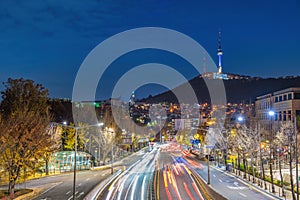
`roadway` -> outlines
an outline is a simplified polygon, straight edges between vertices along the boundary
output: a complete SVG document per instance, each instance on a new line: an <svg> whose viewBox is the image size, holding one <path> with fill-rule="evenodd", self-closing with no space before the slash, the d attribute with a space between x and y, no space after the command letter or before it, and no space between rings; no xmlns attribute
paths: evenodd
<svg viewBox="0 0 300 200"><path fill-rule="evenodd" d="M124 165L126 170L105 190L99 199L133 200L138 199L142 200L147 199L152 176L156 171L156 182L154 183L156 194L159 200L169 200L174 199L185 200L204 199L191 173L196 173L207 182L207 167L206 162L199 161L195 156L191 155L187 152L181 150L177 144L171 142L171 144L156 146L150 153L146 149L136 153L121 161L115 163L115 172ZM232 176L230 176L221 171L212 167L210 168L211 178L211 186L214 190L228 199L233 200L248 199L265 200L274 198L260 191ZM40 188L40 195L33 200L50 200L63 199L68 200L72 199L73 173L53 176L49 176L41 178L35 180L31 180L16 186L16 188L20 187L24 188L26 183L26 188ZM104 169L100 170L79 171L77 174L76 189L76 199L81 200L97 185L111 175L111 169Z"/></svg>
<svg viewBox="0 0 300 200"><path fill-rule="evenodd" d="M157 168L158 172L157 188L159 189L157 195L161 200L167 199L169 200L173 199L184 200L193 200L197 199L202 200L204 199L195 181L192 177L189 168L188 163L181 157L181 153L169 152L161 152L158 162Z"/></svg>
<svg viewBox="0 0 300 200"><path fill-rule="evenodd" d="M260 200L277 199L257 189L247 184L232 176L225 174L222 170L218 170L214 167L210 167L210 184L213 189L220 194L226 198L230 200L238 200L253 199ZM207 172L207 162L200 161L196 159L194 155L190 155L184 158L190 163L190 167L197 173L207 182L208 177Z"/></svg>
<svg viewBox="0 0 300 200"><path fill-rule="evenodd" d="M134 200L138 199L143 200L147 199L148 191L151 175L154 173L155 165L159 152L156 147L150 152L146 153L134 163L125 170L108 188L102 195L99 199L104 199L109 200L113 199L122 200L128 200L126 199Z"/></svg>
<svg viewBox="0 0 300 200"><path fill-rule="evenodd" d="M44 177L37 179L28 181L16 186L22 188L35 188L40 190L39 196L35 197L34 200L55 200L60 199L65 200L69 200L73 198L73 173L66 173L68 174L63 174L51 176ZM111 168L107 169L103 169L82 171L77 171L76 182L76 199L81 200L95 187L102 181L109 177L111 174ZM114 171L120 170L123 166L127 167L131 165L143 156L146 150L142 150L120 161L114 163L115 167L114 166Z"/></svg>
<svg viewBox="0 0 300 200"><path fill-rule="evenodd" d="M51 200L64 199L69 200L73 198L73 174L62 174L64 175L51 176L30 181L25 184L29 188L41 188L42 186L42 191L38 197L34 198L34 200ZM76 199L83 199L86 194L90 191L100 182L109 177L111 172L109 168L105 170L89 171L78 171L76 178Z"/></svg>

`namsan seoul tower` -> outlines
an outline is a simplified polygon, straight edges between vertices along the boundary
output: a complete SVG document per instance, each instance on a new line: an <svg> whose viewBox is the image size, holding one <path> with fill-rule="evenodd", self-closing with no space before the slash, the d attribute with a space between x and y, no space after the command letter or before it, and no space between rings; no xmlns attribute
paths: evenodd
<svg viewBox="0 0 300 200"><path fill-rule="evenodd" d="M217 53L219 61L218 64L218 73L221 74L222 74L222 56L223 54L221 46L221 32L218 32L218 48Z"/></svg>

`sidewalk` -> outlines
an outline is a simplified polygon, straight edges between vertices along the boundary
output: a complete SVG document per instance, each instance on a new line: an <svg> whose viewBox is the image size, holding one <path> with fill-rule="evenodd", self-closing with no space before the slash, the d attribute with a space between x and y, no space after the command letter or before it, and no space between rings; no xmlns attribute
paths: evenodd
<svg viewBox="0 0 300 200"><path fill-rule="evenodd" d="M264 180L258 179L260 178L255 177L255 183L253 183L253 176L249 174L246 174L246 179L242 177L244 177L244 172L242 171L240 171L240 177L238 174L238 170L234 169L230 172L225 170L225 167L220 167L222 168L212 165L210 166L214 168L215 169L221 171L229 176L231 176L236 178L243 182L245 184L259 191L266 193L271 196L277 199L293 200L292 199L292 192L289 190L285 189L285 196L282 195L282 188L274 184L275 193L273 193L271 192L272 188L272 184L266 181L266 188L265 190L265 185L263 181ZM262 183L259 185L257 184ZM250 177L250 182L249 180Z"/></svg>

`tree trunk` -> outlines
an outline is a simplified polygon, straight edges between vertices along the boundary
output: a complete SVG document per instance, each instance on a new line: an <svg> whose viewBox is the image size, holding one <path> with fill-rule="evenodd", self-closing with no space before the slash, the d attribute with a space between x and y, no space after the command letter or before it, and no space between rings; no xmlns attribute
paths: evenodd
<svg viewBox="0 0 300 200"><path fill-rule="evenodd" d="M275 193L274 186L273 173L273 169L272 164L273 166L272 160L273 162L272 157L272 149L269 150L271 151L270 154L269 158L270 158L269 166L271 179L272 190L270 191L273 193Z"/></svg>
<svg viewBox="0 0 300 200"><path fill-rule="evenodd" d="M281 164L281 160L279 157L279 169L281 182L282 194L282 196L285 196L284 186L283 179L282 171Z"/></svg>
<svg viewBox="0 0 300 200"><path fill-rule="evenodd" d="M243 160L244 170L244 174L243 178L245 179L248 177L246 175L247 171L246 160L244 152L243 155Z"/></svg>
<svg viewBox="0 0 300 200"><path fill-rule="evenodd" d="M265 173L264 169L262 156L261 149L260 147L260 158L261 164L262 176L264 184L265 189L267 189L265 178Z"/></svg>
<svg viewBox="0 0 300 200"><path fill-rule="evenodd" d="M46 159L45 162L45 171L46 175L49 175L49 159Z"/></svg>
<svg viewBox="0 0 300 200"><path fill-rule="evenodd" d="M15 182L12 178L9 182L9 197L13 199L14 198L14 194Z"/></svg>
<svg viewBox="0 0 300 200"><path fill-rule="evenodd" d="M240 170L240 154L238 149L238 175L240 176L241 175Z"/></svg>
<svg viewBox="0 0 300 200"><path fill-rule="evenodd" d="M252 176L253 176L252 179L253 177L252 182L255 183L255 174L253 162L253 156L251 153L251 162Z"/></svg>
<svg viewBox="0 0 300 200"><path fill-rule="evenodd" d="M292 154L290 149L289 154L289 158L290 156L289 161L290 176L291 189L292 187L291 191L292 189L292 196L293 200L297 200L296 199L294 188L293 177L292 160ZM291 149L291 146L290 147Z"/></svg>

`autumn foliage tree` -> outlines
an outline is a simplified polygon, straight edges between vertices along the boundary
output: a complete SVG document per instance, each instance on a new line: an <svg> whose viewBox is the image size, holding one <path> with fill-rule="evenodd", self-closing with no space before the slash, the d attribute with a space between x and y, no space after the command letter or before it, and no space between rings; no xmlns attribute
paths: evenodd
<svg viewBox="0 0 300 200"><path fill-rule="evenodd" d="M0 105L1 120L0 121L0 148L1 146L0 158L2 167L8 172L9 180L9 193L12 198L14 195L14 189L16 181L21 174L22 170L36 168L36 166L44 162L43 155L54 148L52 132L49 130L50 118L48 110L48 90L39 84L35 84L32 80L26 80L22 79L9 79L4 84L5 89L2 93L2 101Z"/></svg>

